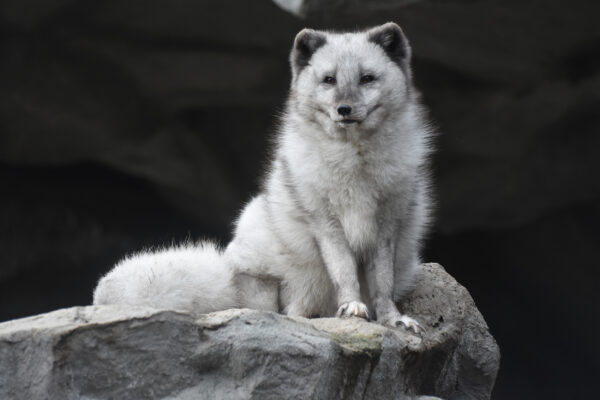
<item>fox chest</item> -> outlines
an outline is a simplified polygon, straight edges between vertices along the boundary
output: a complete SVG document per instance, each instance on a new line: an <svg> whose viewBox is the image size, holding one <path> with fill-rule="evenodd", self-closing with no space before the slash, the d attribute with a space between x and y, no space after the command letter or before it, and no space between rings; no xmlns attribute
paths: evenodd
<svg viewBox="0 0 600 400"><path fill-rule="evenodd" d="M329 200L332 211L338 219L345 236L351 248L356 252L360 252L373 246L376 240L377 234L377 194L369 184L359 180L352 182L348 182L329 194Z"/></svg>
<svg viewBox="0 0 600 400"><path fill-rule="evenodd" d="M310 205L320 210L324 209L328 210L327 217L336 220L327 222L340 226L351 249L356 253L361 253L366 250L373 247L377 240L378 232L378 220L380 212L381 199L387 198L388 186L382 178L382 166L380 162L366 158L360 155L356 147L349 144L345 144L326 153L322 148L321 158L312 159L316 162L302 164L304 181L309 184L306 188L310 198L317 200Z"/></svg>

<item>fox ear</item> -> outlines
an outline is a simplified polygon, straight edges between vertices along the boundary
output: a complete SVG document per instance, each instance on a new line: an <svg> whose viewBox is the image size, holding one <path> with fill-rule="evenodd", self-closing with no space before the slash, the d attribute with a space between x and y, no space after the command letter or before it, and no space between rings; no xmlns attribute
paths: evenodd
<svg viewBox="0 0 600 400"><path fill-rule="evenodd" d="M294 43L290 58L293 75L297 76L302 69L309 64L311 58L315 51L326 43L326 38L323 33L310 29L305 28L297 34Z"/></svg>
<svg viewBox="0 0 600 400"><path fill-rule="evenodd" d="M396 24L392 22L389 22L378 27L373 28L367 32L368 40L382 47L391 60L398 64L406 73L410 60L411 54L411 50L407 40L401 28Z"/></svg>

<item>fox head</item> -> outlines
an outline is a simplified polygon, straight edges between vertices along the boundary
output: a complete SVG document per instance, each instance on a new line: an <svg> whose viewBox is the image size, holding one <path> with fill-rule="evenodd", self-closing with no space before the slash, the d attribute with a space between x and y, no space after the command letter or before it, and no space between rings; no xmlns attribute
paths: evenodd
<svg viewBox="0 0 600 400"><path fill-rule="evenodd" d="M387 23L366 31L357 33L333 33L304 29L298 33L295 39L290 58L292 71L291 102L290 106L307 120L318 125L327 133L336 136L346 130L372 131L380 127L382 122L391 116L400 113L410 97L411 81L410 63L411 53L409 44L400 27L394 23Z"/></svg>

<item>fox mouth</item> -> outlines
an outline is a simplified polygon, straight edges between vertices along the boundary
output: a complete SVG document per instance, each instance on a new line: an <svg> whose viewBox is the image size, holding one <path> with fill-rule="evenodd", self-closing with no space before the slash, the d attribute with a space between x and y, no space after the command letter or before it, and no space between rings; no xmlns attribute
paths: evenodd
<svg viewBox="0 0 600 400"><path fill-rule="evenodd" d="M356 119L352 119L346 118L348 119L342 119L340 122L345 125L357 124L362 122Z"/></svg>

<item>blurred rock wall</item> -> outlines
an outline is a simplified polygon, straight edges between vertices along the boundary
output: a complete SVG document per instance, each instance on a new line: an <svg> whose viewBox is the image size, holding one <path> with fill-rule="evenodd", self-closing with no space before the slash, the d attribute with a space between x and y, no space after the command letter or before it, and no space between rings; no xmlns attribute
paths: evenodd
<svg viewBox="0 0 600 400"><path fill-rule="evenodd" d="M440 132L434 166L437 203L437 220L426 253L427 260L442 262L472 293L503 350L504 357L496 391L498 398L584 398L588 390L577 382L598 372L600 292L597 245L600 241L600 156L600 2L593 0L398 0L275 1L304 19L267 0L175 1L4 0L0 5L0 176L4 183L0 203L0 320L91 302L91 290L98 277L126 252L182 240L213 236L226 243L234 219L242 205L257 189L270 141L285 100L289 77L287 58L295 33L303 27L353 29L393 20L401 24L413 45L415 78ZM573 366L565 376L563 365Z"/></svg>

